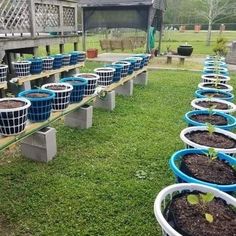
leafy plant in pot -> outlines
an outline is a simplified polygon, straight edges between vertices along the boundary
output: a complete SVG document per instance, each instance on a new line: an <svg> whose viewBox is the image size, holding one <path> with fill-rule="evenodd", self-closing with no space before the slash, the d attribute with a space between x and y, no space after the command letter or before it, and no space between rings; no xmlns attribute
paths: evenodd
<svg viewBox="0 0 236 236"><path fill-rule="evenodd" d="M207 90L209 89L218 91L231 92L233 91L233 87L229 85L224 83L223 85L223 83L211 82L203 82L205 83L200 83L198 84L198 88L202 90Z"/></svg>
<svg viewBox="0 0 236 236"><path fill-rule="evenodd" d="M221 153L216 152L213 148L205 149L196 149L186 149L180 150L174 153L171 158L169 162L170 168L177 178L178 182L196 183L205 185L216 188L222 191L227 192L231 192L236 191L236 170L233 168L236 163L236 159L228 155Z"/></svg>
<svg viewBox="0 0 236 236"><path fill-rule="evenodd" d="M232 113L236 111L236 106L234 103L227 101L215 98L198 98L193 100L192 99L191 105L194 109L201 110L207 110L211 108L212 106L216 107L212 110L215 111L227 113Z"/></svg>
<svg viewBox="0 0 236 236"><path fill-rule="evenodd" d="M28 99L31 103L31 105L28 111L28 119L32 122L43 122L49 119L49 118L51 114L52 107L52 103L55 97L55 93L52 91L44 89L31 89L33 90L29 90L21 92L18 96L21 97Z"/></svg>
<svg viewBox="0 0 236 236"><path fill-rule="evenodd" d="M180 183L172 185L165 188L157 195L154 205L154 211L156 218L162 229L163 235L173 236L216 235L233 235L235 231L233 227L236 214L235 210L236 204L236 199L228 194L221 191L215 188L199 184Z"/></svg>
<svg viewBox="0 0 236 236"><path fill-rule="evenodd" d="M31 105L30 101L24 98L15 98L11 97L13 98L4 98L0 99L0 134L4 136L10 136L19 134L23 132L26 126L28 109Z"/></svg>
<svg viewBox="0 0 236 236"><path fill-rule="evenodd" d="M61 80L61 82L68 83L72 85L73 87L72 94L71 92L70 102L73 103L79 102L83 99L86 85L88 84L88 81L82 78L76 77L68 77L70 78L65 78Z"/></svg>
<svg viewBox="0 0 236 236"><path fill-rule="evenodd" d="M26 60L23 59L25 58L19 58L16 62L12 62L12 64L14 68L16 76L19 77L29 76L30 74L30 70L31 62Z"/></svg>
<svg viewBox="0 0 236 236"><path fill-rule="evenodd" d="M219 90L214 90L210 89L202 90L200 89L195 92L195 97L198 98L216 98L221 99L227 101L232 101L234 99L234 95L230 93Z"/></svg>
<svg viewBox="0 0 236 236"><path fill-rule="evenodd" d="M222 74L211 73L213 74L205 74L201 76L203 84L204 83L215 83L217 84L222 83L224 84L229 82L230 81L230 77Z"/></svg>
<svg viewBox="0 0 236 236"><path fill-rule="evenodd" d="M50 83L42 86L42 89L45 89L53 91L55 94L55 96L52 103L52 107L53 111L57 111L64 110L69 106L70 100L70 96L73 89L73 86L68 83Z"/></svg>
<svg viewBox="0 0 236 236"><path fill-rule="evenodd" d="M231 155L235 155L236 153L236 134L233 133L219 128L215 128L215 127L209 124L207 125L209 126L199 126L189 127L182 130L180 134L180 137L187 147L192 147L200 149L204 149L213 148L218 152L223 152Z"/></svg>
<svg viewBox="0 0 236 236"><path fill-rule="evenodd" d="M195 110L187 112L184 117L185 122L187 123L189 127L194 126L205 126L207 122L213 125L217 128L220 128L226 130L231 130L235 128L236 126L236 118L233 116L225 113L213 111L214 110L214 106L213 108L206 110Z"/></svg>

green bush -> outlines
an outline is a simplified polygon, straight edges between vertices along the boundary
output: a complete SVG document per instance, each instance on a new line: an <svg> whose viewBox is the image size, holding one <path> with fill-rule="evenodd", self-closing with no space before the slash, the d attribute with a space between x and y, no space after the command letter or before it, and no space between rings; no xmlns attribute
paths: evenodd
<svg viewBox="0 0 236 236"><path fill-rule="evenodd" d="M225 38L221 37L217 39L216 44L216 45L213 49L213 50L217 55L222 56L226 56L227 52L227 48L226 46L227 40Z"/></svg>

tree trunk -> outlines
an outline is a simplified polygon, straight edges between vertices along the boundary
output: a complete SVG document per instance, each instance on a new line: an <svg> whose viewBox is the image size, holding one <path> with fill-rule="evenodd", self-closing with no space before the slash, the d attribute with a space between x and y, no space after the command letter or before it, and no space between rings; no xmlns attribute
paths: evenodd
<svg viewBox="0 0 236 236"><path fill-rule="evenodd" d="M206 42L206 46L210 46L211 38L212 24L212 23L213 22L209 21L208 26L207 38Z"/></svg>

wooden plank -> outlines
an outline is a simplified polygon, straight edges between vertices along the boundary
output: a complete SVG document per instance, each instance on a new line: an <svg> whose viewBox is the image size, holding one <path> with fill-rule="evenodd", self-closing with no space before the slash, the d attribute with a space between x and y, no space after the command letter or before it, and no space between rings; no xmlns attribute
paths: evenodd
<svg viewBox="0 0 236 236"><path fill-rule="evenodd" d="M46 78L52 75L53 75L64 72L69 72L67 71L75 69L77 68L84 67L84 62L82 62L75 65L65 66L59 69L53 70L48 71L40 73L41 74L32 75L24 77L20 77L14 78L12 80L19 85L23 85L24 82L31 81L46 77Z"/></svg>
<svg viewBox="0 0 236 236"><path fill-rule="evenodd" d="M58 112L52 112L51 116L50 117L48 121L37 123L29 123L26 127L24 133L15 136L11 136L7 137L0 136L0 151L1 151L18 142L31 135L37 131L47 126L51 123L61 118L77 109L95 99L97 95L98 94L94 94L94 95L86 97L79 103L70 104L68 108L66 110ZM148 70L145 66L144 68L138 71L136 71L131 75L128 76L122 79L116 83L114 83L109 86L105 88L105 91L111 91L120 86L121 86L128 81L133 79L140 74Z"/></svg>
<svg viewBox="0 0 236 236"><path fill-rule="evenodd" d="M2 82L4 83L0 83L0 89L7 89L7 82Z"/></svg>

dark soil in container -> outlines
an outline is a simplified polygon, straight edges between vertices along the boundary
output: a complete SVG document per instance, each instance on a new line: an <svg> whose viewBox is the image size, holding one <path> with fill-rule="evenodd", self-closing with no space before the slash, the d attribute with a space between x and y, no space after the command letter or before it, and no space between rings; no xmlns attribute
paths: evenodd
<svg viewBox="0 0 236 236"><path fill-rule="evenodd" d="M232 206L228 205L223 199L218 198L214 198L211 202L204 204L191 205L187 200L187 195L190 194L186 192L176 195L172 200L172 201L166 209L166 218L170 225L178 232L184 236L236 236L236 213ZM204 216L205 213L211 214L213 217L213 222L209 223ZM192 194L200 194L196 191L191 193Z"/></svg>
<svg viewBox="0 0 236 236"><path fill-rule="evenodd" d="M216 148L220 148L227 149L236 148L236 141L233 139L223 134L214 132L211 134L207 131L198 130L196 131L191 131L191 132L186 134L185 136L190 140L195 143L206 146Z"/></svg>
<svg viewBox="0 0 236 236"><path fill-rule="evenodd" d="M203 87L206 87L218 89L227 89L227 86L220 84L214 85L216 84L205 84L207 85L203 85Z"/></svg>
<svg viewBox="0 0 236 236"><path fill-rule="evenodd" d="M0 109L12 109L22 107L25 105L25 102L14 100L11 100L7 101L0 101Z"/></svg>
<svg viewBox="0 0 236 236"><path fill-rule="evenodd" d="M208 75L204 75L205 78L218 79L223 80L221 79L226 79L226 77L219 75L220 76Z"/></svg>
<svg viewBox="0 0 236 236"><path fill-rule="evenodd" d="M216 93L206 92L204 93L203 91L202 95L216 98L227 98L228 96L224 94L220 93Z"/></svg>
<svg viewBox="0 0 236 236"><path fill-rule="evenodd" d="M66 81L66 83L68 83L72 85L79 85L83 83L82 81L70 80L71 81Z"/></svg>
<svg viewBox="0 0 236 236"><path fill-rule="evenodd" d="M33 98L43 98L51 96L49 95L51 94L43 93L30 93L26 95L26 97Z"/></svg>
<svg viewBox="0 0 236 236"><path fill-rule="evenodd" d="M228 123L227 119L224 117L220 115L215 114L209 115L211 114L200 114L196 115L192 115L190 118L195 121L197 122L204 123L209 123L213 125L227 125Z"/></svg>
<svg viewBox="0 0 236 236"><path fill-rule="evenodd" d="M229 109L228 105L224 103L217 102L211 101L200 101L196 103L197 105L205 108L210 108L214 106L217 106L213 109L218 109L225 110Z"/></svg>
<svg viewBox="0 0 236 236"><path fill-rule="evenodd" d="M56 91L65 90L67 87L63 85L51 85L46 88L48 89L55 90Z"/></svg>
<svg viewBox="0 0 236 236"><path fill-rule="evenodd" d="M183 157L180 167L180 170L189 176L197 179L200 180L212 183L223 185L236 184L236 170L234 169L224 161L217 159L211 160L207 155L201 154L188 154Z"/></svg>

